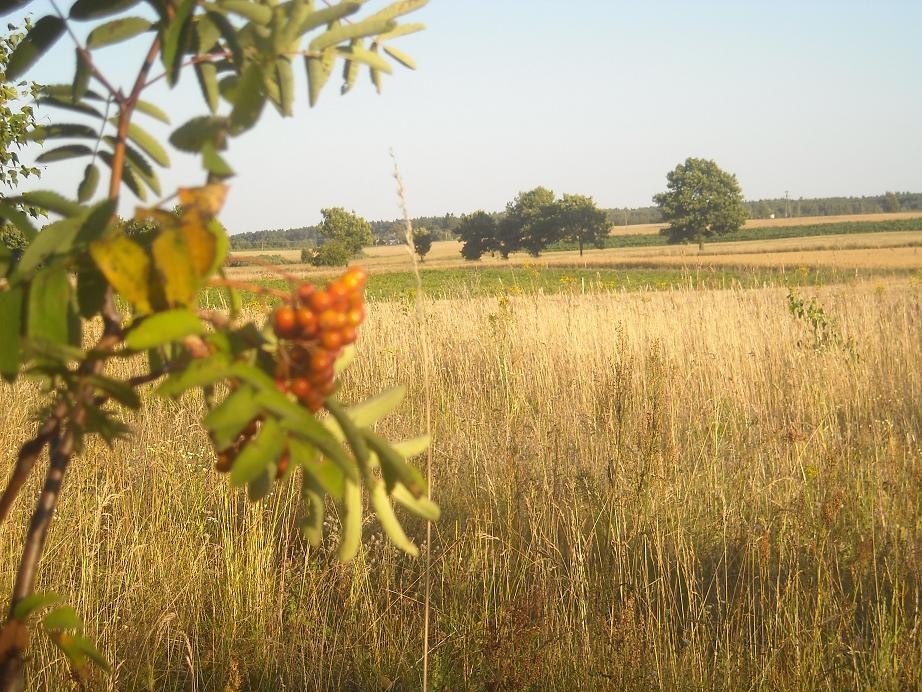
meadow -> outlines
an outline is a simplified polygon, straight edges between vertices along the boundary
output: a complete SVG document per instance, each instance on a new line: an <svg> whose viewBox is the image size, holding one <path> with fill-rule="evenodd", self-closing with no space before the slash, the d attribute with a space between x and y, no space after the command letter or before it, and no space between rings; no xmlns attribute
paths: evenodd
<svg viewBox="0 0 922 692"><path fill-rule="evenodd" d="M922 685L918 577L922 566L919 318L922 299L918 286L900 284L816 290L847 342L816 350L809 327L789 315L783 289L533 296L435 302L428 308L434 373L434 488L445 512L432 541L433 685L436 689L557 687L618 688L863 687L905 689ZM212 460L196 418L201 403L153 401L136 435L110 452L95 445L86 450L52 533L48 562L61 560L61 570L44 573L42 589L80 593L77 606L118 667L110 684L118 688L210 689L417 688L425 562L400 555L369 525L366 551L355 565L338 565L329 550L309 551L293 526L293 494L282 493L253 508L211 471ZM411 312L394 303L373 306L360 357L344 385L348 397L400 382L410 385L410 404L386 423L388 435L418 432L424 409L418 335ZM35 396L26 383L2 392L10 419L1 445L12 452ZM26 514L20 505L0 545L7 580ZM64 672L50 665L35 682L55 688Z"/></svg>
<svg viewBox="0 0 922 692"><path fill-rule="evenodd" d="M50 540L39 589L67 594L116 668L96 683L103 689L419 689L426 581L431 589L430 683L433 689L919 689L922 669L922 291L916 266L873 264L874 253L891 250L916 257L912 248L853 249L869 258L865 266L767 265L759 269L706 267L601 268L531 264L465 270L490 289L472 290L457 268L425 269L424 333L398 265L376 267L369 288L370 304L356 359L341 384L347 402L401 382L409 388L407 403L378 425L391 439L415 435L425 427L425 357L430 354L433 495L444 510L426 547L430 561L408 558L388 544L373 521L366 524L364 552L350 565L335 562L336 513L323 548L312 551L296 529L294 487L253 506L216 474L201 420L202 401L150 399L133 436L109 449L91 442L75 465ZM29 381L0 389L7 424L0 432L0 469L5 474L39 396ZM0 572L9 583L29 510L21 500L0 537ZM31 685L60 690L67 672L46 644L39 642ZM799 317L789 307L795 297L815 298L819 312ZM579 271L599 274L597 283L560 280ZM424 544L425 526L408 518L410 534Z"/></svg>

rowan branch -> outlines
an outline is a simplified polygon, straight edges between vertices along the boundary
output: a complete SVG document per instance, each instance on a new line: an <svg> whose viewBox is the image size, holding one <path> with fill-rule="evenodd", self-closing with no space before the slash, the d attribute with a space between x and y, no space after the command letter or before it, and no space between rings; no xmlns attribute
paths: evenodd
<svg viewBox="0 0 922 692"><path fill-rule="evenodd" d="M0 498L0 527L7 517L11 508L23 486L28 479L38 458L48 442L57 434L62 420L66 414L67 406L66 402L62 400L58 404L55 410L40 428L35 437L23 444L19 451L16 462Z"/></svg>

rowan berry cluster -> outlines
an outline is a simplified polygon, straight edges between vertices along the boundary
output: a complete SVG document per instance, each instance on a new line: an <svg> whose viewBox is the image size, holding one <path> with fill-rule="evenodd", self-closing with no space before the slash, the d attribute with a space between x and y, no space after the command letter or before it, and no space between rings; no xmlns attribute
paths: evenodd
<svg viewBox="0 0 922 692"><path fill-rule="evenodd" d="M353 267L321 289L307 282L299 285L294 293L292 302L276 309L273 320L273 329L280 341L276 365L276 382L281 391L293 394L303 406L314 412L320 409L324 401L335 389L334 364L344 346L354 343L357 337L357 329L364 319L363 290L368 273L360 267Z"/></svg>
<svg viewBox="0 0 922 692"><path fill-rule="evenodd" d="M272 328L279 339L276 363L276 384L282 392L293 394L301 404L313 412L319 411L324 401L335 389L335 377L334 364L343 347L356 341L358 327L364 319L362 291L367 280L367 271L353 266L340 277L319 288L309 283L300 284L293 294L291 302L278 307L273 316ZM232 445L217 454L216 470L223 473L229 471L235 459L257 433L261 423L261 417L256 417L241 431ZM282 477L290 461L287 448L278 460L277 477Z"/></svg>

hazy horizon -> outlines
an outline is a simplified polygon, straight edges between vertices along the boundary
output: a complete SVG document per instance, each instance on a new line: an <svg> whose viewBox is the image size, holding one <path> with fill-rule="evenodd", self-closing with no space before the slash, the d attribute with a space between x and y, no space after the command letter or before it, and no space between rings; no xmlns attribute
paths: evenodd
<svg viewBox="0 0 922 692"><path fill-rule="evenodd" d="M352 93L340 97L338 69L315 109L308 109L302 69L295 69L299 87L293 119L283 120L268 106L258 128L232 143L227 157L237 171L222 219L231 232L309 226L319 221L322 207L342 206L372 220L400 216L389 151L393 148L403 175L411 216L499 210L520 191L543 185L557 191L592 195L601 208L650 206L652 196L665 188L665 174L688 156L709 158L737 176L747 199L847 196L922 190L922 92L917 88L922 56L916 34L922 19L922 3L893 0L886 2L728 2L635 4L586 0L575 7L552 2L459 4L435 0L407 20L426 22L427 30L394 43L419 63L415 72L397 66L378 97L364 71ZM173 127L206 110L190 73L173 95L160 85L148 96L174 115ZM162 175L164 191L203 180L197 158L171 150L174 168ZM61 81L61 61L72 70L73 50L65 39L27 75L42 82ZM37 186L75 190L85 161L53 165ZM113 56L122 65L137 59L137 50L110 48L97 51L104 68ZM28 8L36 18L50 10L48 2L33 2ZM165 141L170 128L149 128ZM387 3L369 2L364 14ZM123 214L136 203L123 202ZM22 12L6 17L19 22Z"/></svg>

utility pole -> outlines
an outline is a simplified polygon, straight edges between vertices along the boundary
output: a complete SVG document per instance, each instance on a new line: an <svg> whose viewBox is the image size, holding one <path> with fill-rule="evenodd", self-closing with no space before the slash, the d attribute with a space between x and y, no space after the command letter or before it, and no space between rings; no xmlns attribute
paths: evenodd
<svg viewBox="0 0 922 692"><path fill-rule="evenodd" d="M790 217L789 194L789 191L785 189L785 217L788 218Z"/></svg>

